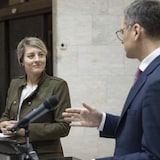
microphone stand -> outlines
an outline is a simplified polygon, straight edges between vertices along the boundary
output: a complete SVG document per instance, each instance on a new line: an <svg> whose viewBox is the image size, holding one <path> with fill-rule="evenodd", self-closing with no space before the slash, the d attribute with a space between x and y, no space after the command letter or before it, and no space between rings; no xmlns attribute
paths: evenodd
<svg viewBox="0 0 160 160"><path fill-rule="evenodd" d="M25 136L26 148L24 160L39 160L39 159L36 152L34 151L33 150L30 143L29 134L29 128L27 124L24 128L25 130Z"/></svg>
<svg viewBox="0 0 160 160"><path fill-rule="evenodd" d="M23 160L39 160L39 159L36 152L34 151L33 150L31 143L30 145L29 133L29 129L28 124L26 125L27 124L22 124L24 125L20 125L22 126L18 128L14 128L14 129L10 131L14 132L18 129L23 128L25 131L25 147L23 147L23 151L22 151L25 155Z"/></svg>
<svg viewBox="0 0 160 160"><path fill-rule="evenodd" d="M33 159L32 158L29 153L30 147L30 145L29 140L30 142L29 137L29 131L28 124L25 128L24 126L25 132L25 137L26 147L26 151L24 159L25 160L35 160Z"/></svg>

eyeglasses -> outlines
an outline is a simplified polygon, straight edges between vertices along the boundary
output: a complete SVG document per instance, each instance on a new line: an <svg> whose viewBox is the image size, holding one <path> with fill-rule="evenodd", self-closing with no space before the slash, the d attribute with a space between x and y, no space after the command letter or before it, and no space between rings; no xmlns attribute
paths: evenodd
<svg viewBox="0 0 160 160"><path fill-rule="evenodd" d="M124 32L123 29L121 29L115 32L118 39L122 42L123 42L123 36Z"/></svg>
<svg viewBox="0 0 160 160"><path fill-rule="evenodd" d="M128 31L131 30L131 29L133 25L128 25L128 27L126 29L126 27L115 32L117 36L117 37L123 44L123 40L124 30L126 30L127 29Z"/></svg>

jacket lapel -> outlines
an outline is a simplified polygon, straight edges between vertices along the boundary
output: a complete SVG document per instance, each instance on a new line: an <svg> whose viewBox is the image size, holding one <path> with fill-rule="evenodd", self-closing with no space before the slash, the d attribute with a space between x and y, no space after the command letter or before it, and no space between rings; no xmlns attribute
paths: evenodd
<svg viewBox="0 0 160 160"><path fill-rule="evenodd" d="M134 99L135 96L139 91L145 82L146 78L146 76L142 75L141 75L133 87L131 88L125 103L124 106L123 111L122 109L121 118L123 116L127 109Z"/></svg>
<svg viewBox="0 0 160 160"><path fill-rule="evenodd" d="M129 93L125 103L124 106L123 111L122 109L121 119L125 113L130 105L134 99L135 95L137 94L144 84L149 74L150 75L160 64L160 56L158 56L146 69L143 73L142 72L139 78L135 84L131 89Z"/></svg>

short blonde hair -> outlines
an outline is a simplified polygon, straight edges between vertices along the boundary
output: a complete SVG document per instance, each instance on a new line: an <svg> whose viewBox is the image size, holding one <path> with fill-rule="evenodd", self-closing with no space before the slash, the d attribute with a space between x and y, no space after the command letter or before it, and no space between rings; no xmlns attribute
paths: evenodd
<svg viewBox="0 0 160 160"><path fill-rule="evenodd" d="M28 46L34 47L39 49L47 55L48 52L46 46L42 40L36 37L26 37L20 41L17 47L17 58L20 65L24 62L23 61L25 51L25 47Z"/></svg>

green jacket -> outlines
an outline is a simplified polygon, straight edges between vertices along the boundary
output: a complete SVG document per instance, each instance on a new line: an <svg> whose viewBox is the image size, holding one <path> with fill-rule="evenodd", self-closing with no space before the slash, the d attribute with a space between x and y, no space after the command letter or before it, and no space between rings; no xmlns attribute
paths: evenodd
<svg viewBox="0 0 160 160"><path fill-rule="evenodd" d="M67 136L69 133L70 128L69 123L63 120L62 113L65 109L71 106L70 101L69 91L67 83L62 79L56 77L52 77L48 75L45 73L43 73L40 81L37 88L27 99L26 98L22 104L22 106L20 114L20 119L44 102L48 97L55 95L57 98L59 102L54 111L52 111L48 112L33 122L29 125L30 138L32 142L34 150L35 150L39 153L51 153L53 152L58 155L58 154L62 153L62 150L60 142L60 138L63 137ZM1 118L0 121L12 120L16 120L21 93L23 88L26 84L26 79L24 76L17 79L13 79L10 84L7 97L6 104L5 112L3 113Z"/></svg>

